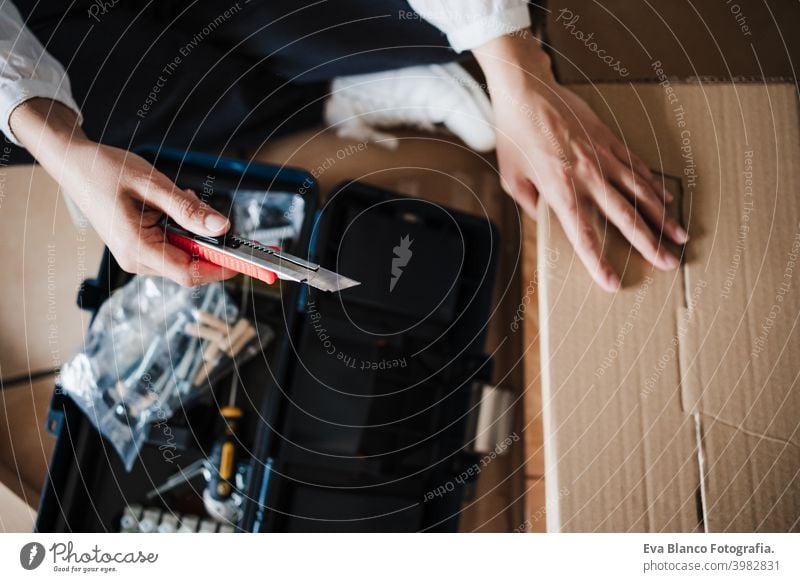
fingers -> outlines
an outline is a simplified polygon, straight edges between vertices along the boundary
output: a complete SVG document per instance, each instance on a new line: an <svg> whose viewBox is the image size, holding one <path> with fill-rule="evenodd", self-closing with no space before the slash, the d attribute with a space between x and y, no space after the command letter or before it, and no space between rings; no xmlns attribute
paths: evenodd
<svg viewBox="0 0 800 582"><path fill-rule="evenodd" d="M199 259L195 259L185 252L165 242L142 244L141 260L146 266L157 271L159 275L169 278L184 287L191 287L232 278L236 273Z"/></svg>
<svg viewBox="0 0 800 582"><path fill-rule="evenodd" d="M150 259L155 261L151 269L156 275L168 278L185 287L192 287L230 279L236 276L236 272L192 256L166 242L156 248L157 253Z"/></svg>
<svg viewBox="0 0 800 582"><path fill-rule="evenodd" d="M621 283L620 278L603 255L602 247L595 231L585 213L585 208L570 191L566 191L566 197L557 198L552 205L554 211L577 255L599 286L606 291L613 292L619 290Z"/></svg>
<svg viewBox="0 0 800 582"><path fill-rule="evenodd" d="M677 244L684 244L688 239L688 235L678 222L667 213L662 195L658 194L651 184L645 183L641 177L613 156L607 156L603 163L607 171L606 178L617 184L634 204L635 208L641 212L655 226Z"/></svg>
<svg viewBox="0 0 800 582"><path fill-rule="evenodd" d="M650 185L660 198L667 203L673 202L674 196L665 187L662 181L658 180L648 166L637 156L626 148L622 142L614 140L611 148L613 153L619 161L628 167L634 170L639 177L646 183Z"/></svg>
<svg viewBox="0 0 800 582"><path fill-rule="evenodd" d="M162 175L153 175L143 185L139 193L146 205L159 209L166 214L182 227L194 233L209 236L218 236L224 234L230 227L230 221L221 214L213 209L205 202L199 199L192 190L181 190Z"/></svg>
<svg viewBox="0 0 800 582"><path fill-rule="evenodd" d="M669 251L654 235L650 227L625 196L611 185L607 185L603 192L595 193L594 199L610 221L619 229L622 234L642 256L656 267L663 270L670 270L679 267L679 261Z"/></svg>
<svg viewBox="0 0 800 582"><path fill-rule="evenodd" d="M509 179L503 178L503 186L507 193L517 202L524 212L534 220L538 220L538 207L539 193L533 183L524 176L520 176Z"/></svg>
<svg viewBox="0 0 800 582"><path fill-rule="evenodd" d="M139 240L135 248L114 253L121 268L127 272L148 275L164 276L185 287L191 287L228 279L236 275L234 272L201 260L195 259L185 252L167 243L160 233L145 233Z"/></svg>
<svg viewBox="0 0 800 582"><path fill-rule="evenodd" d="M663 176L653 176L653 186L656 192L668 203L672 202L674 200L674 196L667 188Z"/></svg>
<svg viewBox="0 0 800 582"><path fill-rule="evenodd" d="M640 201L648 201L663 207L665 203L662 195L656 191L650 180L646 180L637 172L632 168L621 161L613 154L606 154L602 156L601 164L605 173L605 178L611 179L615 182L631 195L632 199Z"/></svg>

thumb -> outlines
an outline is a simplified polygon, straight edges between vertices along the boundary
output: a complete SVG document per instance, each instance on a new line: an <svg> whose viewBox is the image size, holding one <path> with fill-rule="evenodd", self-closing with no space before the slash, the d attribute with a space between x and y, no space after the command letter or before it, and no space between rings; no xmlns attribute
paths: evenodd
<svg viewBox="0 0 800 582"><path fill-rule="evenodd" d="M230 227L230 223L227 218L215 210L206 202L198 198L194 191L188 189L183 191L173 184L155 184L151 183L149 190L145 199L148 204L157 208L162 211L182 227L196 234L211 236L218 236L224 234Z"/></svg>

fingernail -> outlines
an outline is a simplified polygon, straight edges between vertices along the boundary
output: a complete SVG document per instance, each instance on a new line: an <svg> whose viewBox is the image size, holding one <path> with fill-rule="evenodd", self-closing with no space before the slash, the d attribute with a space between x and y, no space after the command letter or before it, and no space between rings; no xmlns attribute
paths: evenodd
<svg viewBox="0 0 800 582"><path fill-rule="evenodd" d="M676 269L680 264L677 258L671 254L664 252L659 257L659 261L663 268L670 270Z"/></svg>
<svg viewBox="0 0 800 582"><path fill-rule="evenodd" d="M675 233L677 238L676 242L681 244L686 243L689 239L688 233L682 226L678 225L675 230Z"/></svg>
<svg viewBox="0 0 800 582"><path fill-rule="evenodd" d="M621 287L621 281L618 275L614 274L611 274L606 277L606 281L605 290L612 293L618 291Z"/></svg>
<svg viewBox="0 0 800 582"><path fill-rule="evenodd" d="M218 232L227 229L229 223L228 219L217 213L213 212L209 212L204 219L204 223L205 227L214 232Z"/></svg>

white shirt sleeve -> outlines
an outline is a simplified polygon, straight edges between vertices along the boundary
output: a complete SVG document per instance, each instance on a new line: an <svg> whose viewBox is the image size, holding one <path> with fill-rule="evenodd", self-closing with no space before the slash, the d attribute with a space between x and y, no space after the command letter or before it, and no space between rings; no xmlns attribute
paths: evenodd
<svg viewBox="0 0 800 582"><path fill-rule="evenodd" d="M26 27L20 14L10 0L0 0L0 80L0 130L14 143L21 146L14 136L9 126L9 118L14 109L23 102L35 97L48 98L59 102L74 110L82 124L82 117L79 109L72 96L68 77L62 65L46 51L34 34Z"/></svg>
<svg viewBox="0 0 800 582"><path fill-rule="evenodd" d="M527 0L408 0L415 12L446 34L451 45L458 53L475 48L497 37L529 27L531 23Z"/></svg>

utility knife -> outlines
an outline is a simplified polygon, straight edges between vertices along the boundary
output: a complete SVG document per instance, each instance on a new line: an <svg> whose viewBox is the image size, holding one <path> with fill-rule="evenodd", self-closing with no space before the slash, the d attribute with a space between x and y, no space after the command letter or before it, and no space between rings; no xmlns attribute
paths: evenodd
<svg viewBox="0 0 800 582"><path fill-rule="evenodd" d="M284 252L280 250L231 233L218 237L211 237L194 234L165 218L161 224L170 243L203 260L252 277L270 284L274 283L276 278L304 283L321 290L331 292L339 291L361 284L359 282L340 275L319 265Z"/></svg>

